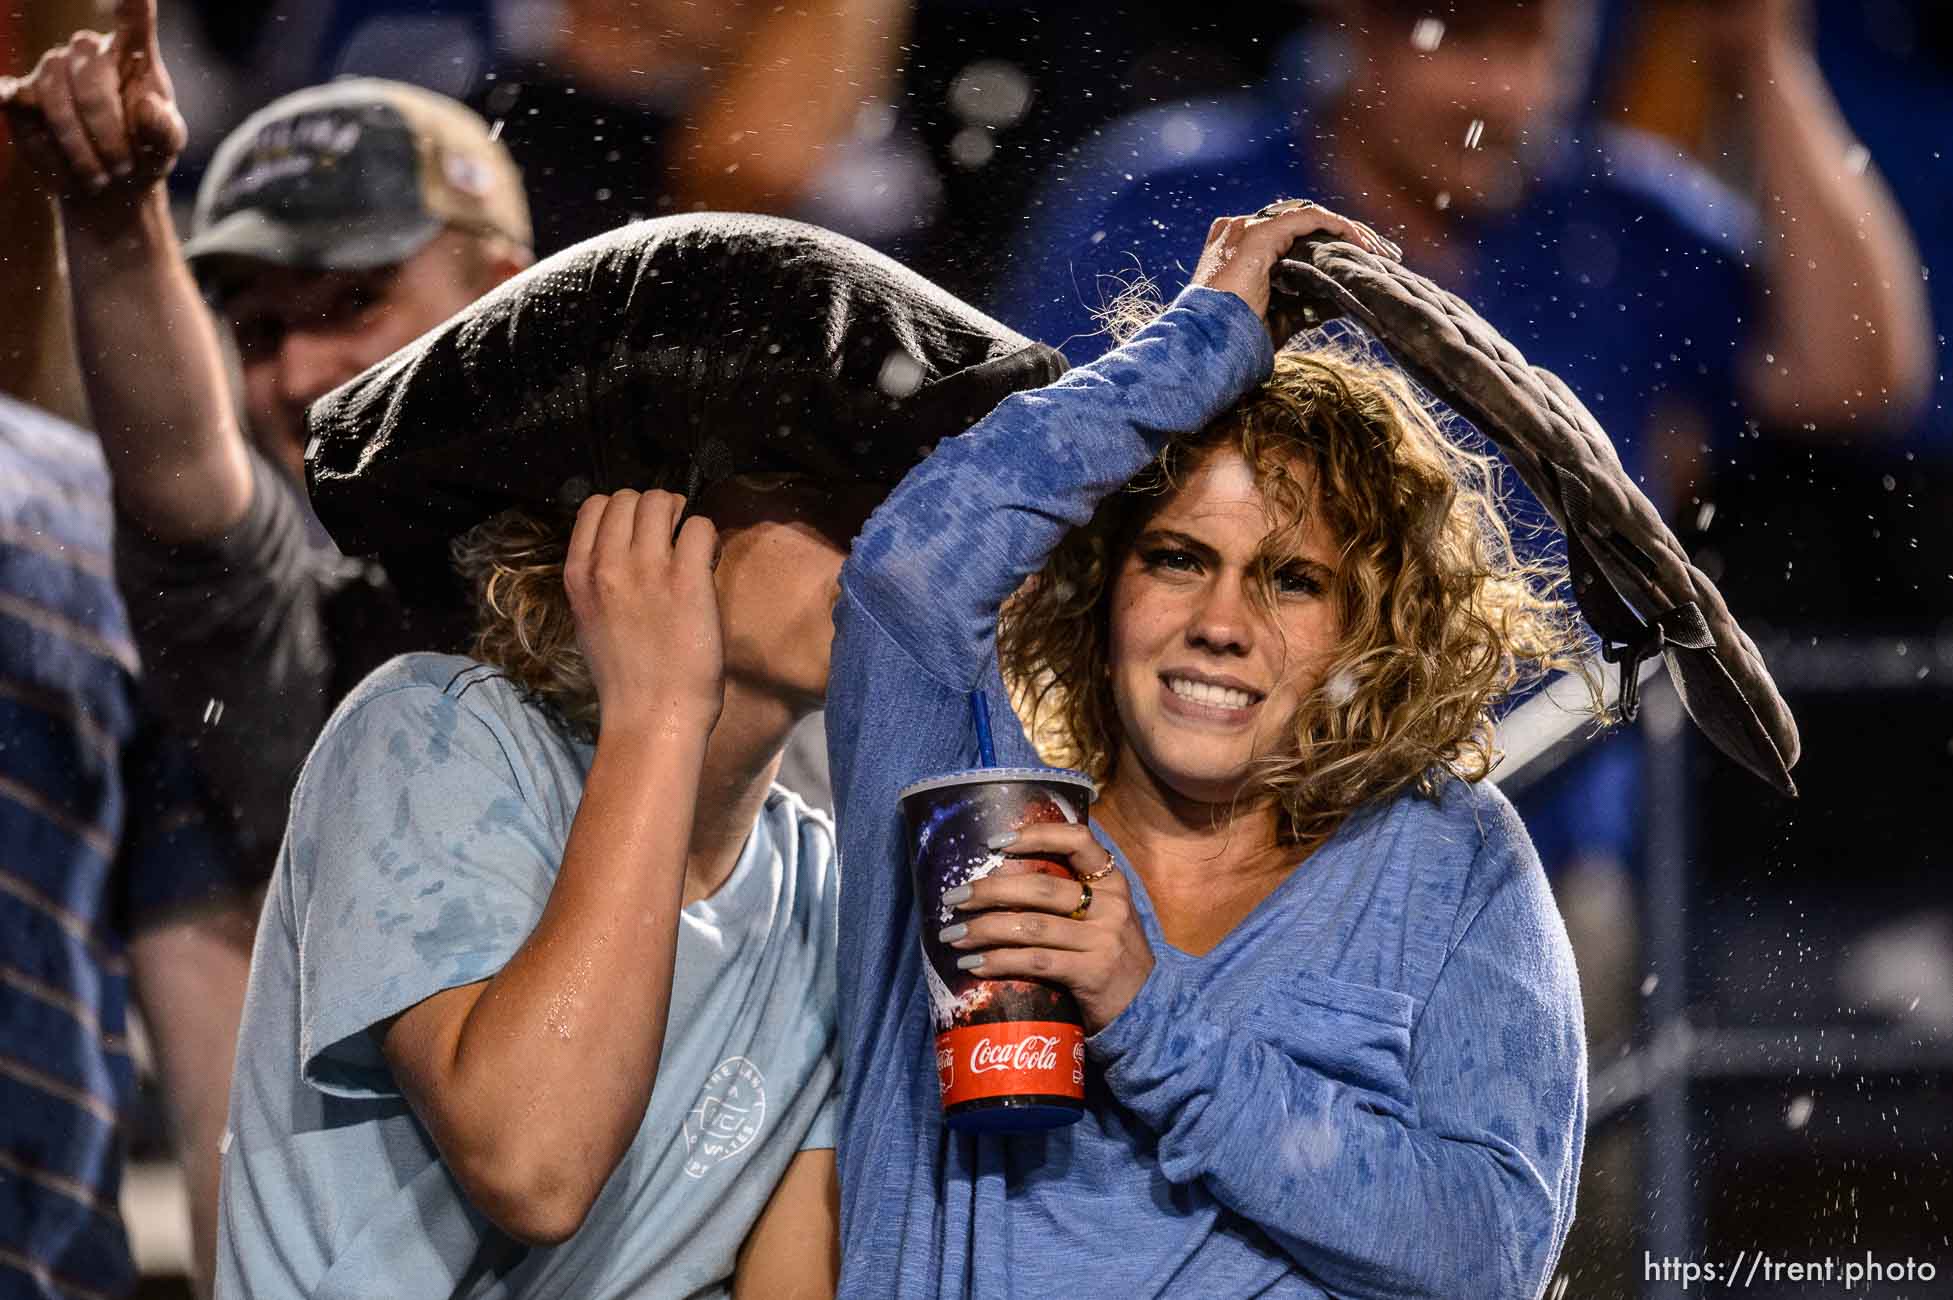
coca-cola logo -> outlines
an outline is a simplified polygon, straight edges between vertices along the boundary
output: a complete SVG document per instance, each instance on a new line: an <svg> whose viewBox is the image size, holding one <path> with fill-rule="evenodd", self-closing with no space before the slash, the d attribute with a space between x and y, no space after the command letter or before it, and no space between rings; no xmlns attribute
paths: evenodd
<svg viewBox="0 0 1953 1300"><path fill-rule="evenodd" d="M969 1068L972 1074L1006 1070L1016 1072L1052 1071L1058 1067L1058 1037L1051 1035L1029 1035L1016 1041L998 1042L987 1037L978 1040L970 1050Z"/></svg>

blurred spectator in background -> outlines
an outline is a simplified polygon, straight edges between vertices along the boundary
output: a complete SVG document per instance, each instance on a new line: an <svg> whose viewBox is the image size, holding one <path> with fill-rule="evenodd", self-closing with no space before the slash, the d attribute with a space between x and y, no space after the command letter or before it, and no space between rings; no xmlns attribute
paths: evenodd
<svg viewBox="0 0 1953 1300"><path fill-rule="evenodd" d="M554 38L540 56L492 69L475 98L523 171L536 220L538 253L546 254L640 217L697 209L798 214L816 185L852 142L858 113L891 97L897 57L906 32L910 0L809 0L784 6L756 0L561 0Z"/></svg>
<svg viewBox="0 0 1953 1300"><path fill-rule="evenodd" d="M211 1243L230 1068L252 937L250 884L210 823L185 745L148 711L140 697L127 617L110 575L110 485L96 440L46 412L83 413L51 208L0 131L0 299L0 392L36 405L0 398L0 738L0 841L10 850L0 872L0 1292L14 1295L31 1278L31 1293L122 1294L133 1280L130 1248L116 1204L136 1088L128 997L137 994L190 1194L195 1240ZM0 18L0 68L24 69L33 51L92 12L93 4L60 1ZM195 1262L203 1287L210 1278L208 1246Z"/></svg>
<svg viewBox="0 0 1953 1300"><path fill-rule="evenodd" d="M0 1294L122 1295L135 1275L118 1207L127 1116L137 1087L128 1017L130 990L139 995L199 1217L214 1212L226 1089L252 935L241 884L204 812L187 750L160 728L138 698L136 653L111 574L109 482L96 442L79 429L9 397L0 396L0 738L0 840L8 849L0 868ZM211 1240L215 1221L200 1217L201 1237Z"/></svg>
<svg viewBox="0 0 1953 1300"><path fill-rule="evenodd" d="M1614 128L1575 133L1595 10L1583 0L1488 0L1484 3L1371 0L1350 4L1314 43L1300 76L1279 75L1247 95L1159 107L1113 123L1053 173L1016 246L1051 253L1017 262L992 307L1004 321L1085 361L1109 346L1093 313L1139 273L1177 289L1207 212L1254 206L1276 192L1316 198L1401 238L1407 261L1469 299L1535 363L1558 372L1594 411L1657 504L1672 510L1688 500L1712 441L1740 435L1745 418L1862 430L1901 429L1917 414L1932 377L1932 344L1917 259L1901 217L1876 173L1866 167L1819 74L1794 0L1753 0L1720 6L1696 56L1723 70L1755 159L1749 196L1730 191L1668 145ZM1637 850L1638 763L1631 739L1598 747L1522 802L1528 825L1558 883L1589 987L1590 1032L1599 1046L1632 1028L1633 909L1622 872Z"/></svg>
<svg viewBox="0 0 1953 1300"><path fill-rule="evenodd" d="M910 185L883 183L876 195L840 193L860 178L863 155L900 151L871 128L890 110L913 0L817 0L785 6L761 0L320 0L299 4L257 0L177 0L198 19L170 47L198 60L207 84L190 88L221 122L230 99L257 103L307 82L354 74L400 80L468 101L486 116L524 174L536 223L535 250L542 256L637 218L701 208L818 216L837 229L872 238L906 222L917 200ZM190 147L190 169L200 168L215 140Z"/></svg>

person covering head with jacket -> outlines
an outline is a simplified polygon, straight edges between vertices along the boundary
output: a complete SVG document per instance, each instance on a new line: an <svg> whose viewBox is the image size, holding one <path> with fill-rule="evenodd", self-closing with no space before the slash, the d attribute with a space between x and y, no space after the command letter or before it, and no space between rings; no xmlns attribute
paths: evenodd
<svg viewBox="0 0 1953 1300"><path fill-rule="evenodd" d="M614 1297L828 1295L834 1285L837 875L831 822L774 782L788 735L824 698L839 568L857 526L926 437L963 428L1007 393L1056 375L1057 358L864 246L796 222L715 213L645 221L554 256L311 407L307 471L320 517L348 553L387 553L392 573L458 576L474 601L469 654L409 653L369 674L329 720L301 775L265 911L240 1038L222 1208L219 1292L251 1296L396 1293Z"/></svg>

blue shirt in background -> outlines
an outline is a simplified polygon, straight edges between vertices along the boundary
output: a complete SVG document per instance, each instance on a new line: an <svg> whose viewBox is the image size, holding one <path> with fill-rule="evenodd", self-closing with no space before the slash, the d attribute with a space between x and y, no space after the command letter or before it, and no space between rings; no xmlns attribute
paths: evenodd
<svg viewBox="0 0 1953 1300"><path fill-rule="evenodd" d="M110 482L99 446L91 436L35 409L0 396L0 1295L121 1295L135 1284L135 1272L117 1206L122 1168L122 1119L137 1082L128 1044L128 938L143 927L239 888L234 868L207 822L186 746L162 732L142 706L128 621L112 578Z"/></svg>
<svg viewBox="0 0 1953 1300"><path fill-rule="evenodd" d="M492 978L528 938L547 904L593 756L496 669L455 655L414 654L393 660L366 679L334 713L302 773L260 926L240 1037L223 1171L217 1295L252 1299L434 1297L725 1297L738 1251L790 1162L803 1149L833 1146L835 910L838 896L831 824L781 787L773 789L731 875L716 893L684 908L657 1082L637 1136L574 1237L554 1248L527 1248L494 1228L469 1202L400 1092L380 1051L374 1027L442 990ZM576 1109L584 1099L562 1095L550 1103Z"/></svg>
<svg viewBox="0 0 1953 1300"><path fill-rule="evenodd" d="M1749 205L1664 141L1624 130L1598 130L1592 140L1570 141L1543 157L1526 200L1504 215L1465 220L1456 238L1473 252L1464 276L1444 280L1533 362L1554 371L1580 395L1613 438L1632 474L1646 475L1646 432L1666 399L1686 400L1723 436L1741 430L1735 375L1752 297L1743 258L1756 232ZM1137 272L1151 277L1168 296L1187 281L1214 217L1253 212L1276 197L1308 197L1359 220L1367 216L1361 196L1348 193L1314 150L1308 118L1258 94L1155 108L1112 124L1074 159L1055 168L1031 206L1012 267L988 308L1004 322L1082 363L1111 347L1093 312Z"/></svg>
<svg viewBox="0 0 1953 1300"><path fill-rule="evenodd" d="M1070 529L1153 458L1171 435L1203 426L1269 371L1271 351L1263 325L1238 297L1195 288L1125 347L1043 389L1011 396L971 432L943 442L869 521L844 568L826 716L843 854L840 1020L846 1075L841 1131L844 1297L1082 1297L1409 1296L1536 1297L1547 1284L1571 1220L1585 1119L1585 1049L1573 958L1539 862L1513 810L1492 785L1447 781L1437 801L1405 795L1359 811L1211 952L1197 957L1167 944L1143 884L1112 843L1158 963L1134 1002L1091 1040L1085 1116L1071 1128L998 1138L952 1133L941 1125L931 1019L897 792L912 780L974 765L966 692L979 685L1005 700L993 642L999 607ZM1023 730L1000 716L994 740L1000 765L1040 764Z"/></svg>

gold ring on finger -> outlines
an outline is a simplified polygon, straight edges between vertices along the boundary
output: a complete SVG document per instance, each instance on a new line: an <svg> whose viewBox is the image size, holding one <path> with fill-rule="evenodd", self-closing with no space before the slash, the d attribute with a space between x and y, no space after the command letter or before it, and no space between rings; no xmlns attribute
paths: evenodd
<svg viewBox="0 0 1953 1300"><path fill-rule="evenodd" d="M1069 913L1069 919L1083 921L1091 905L1093 898L1093 891L1090 884L1081 878L1079 882L1081 887L1081 900L1076 909Z"/></svg>
<svg viewBox="0 0 1953 1300"><path fill-rule="evenodd" d="M1095 871L1076 877L1082 884L1099 880L1110 874L1114 870L1115 862L1113 855L1108 851L1105 864Z"/></svg>

